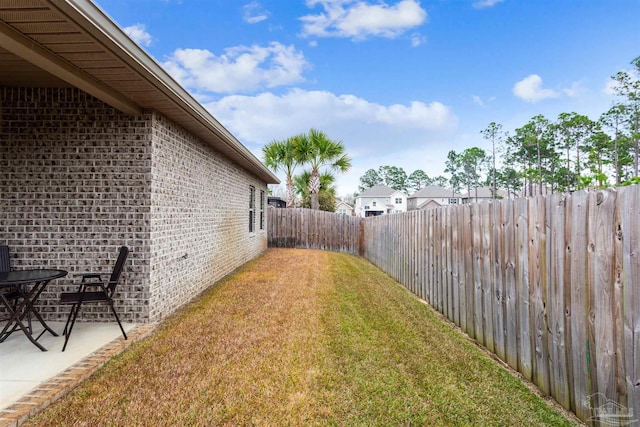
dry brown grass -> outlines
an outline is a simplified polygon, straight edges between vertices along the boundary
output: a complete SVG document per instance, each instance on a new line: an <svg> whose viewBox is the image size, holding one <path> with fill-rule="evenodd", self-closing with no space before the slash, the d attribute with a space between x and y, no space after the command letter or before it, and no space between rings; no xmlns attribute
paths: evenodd
<svg viewBox="0 0 640 427"><path fill-rule="evenodd" d="M135 345L116 358L75 391L31 420L30 425L100 426L273 425L469 425L562 424L568 422L446 324L387 277L359 258L322 251L272 250L217 285L165 323L148 339Z"/></svg>

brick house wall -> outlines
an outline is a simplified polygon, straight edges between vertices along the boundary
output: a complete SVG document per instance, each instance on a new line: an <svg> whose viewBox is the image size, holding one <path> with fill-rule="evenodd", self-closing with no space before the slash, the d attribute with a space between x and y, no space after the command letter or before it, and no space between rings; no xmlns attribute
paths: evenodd
<svg viewBox="0 0 640 427"><path fill-rule="evenodd" d="M253 234L248 231L249 186L254 186L257 195L266 190L266 185L229 161L211 147L151 110L138 117L128 116L76 88L14 88L0 87L0 244L10 245L13 269L45 267L69 270L69 276L51 283L41 297L41 311L47 319L63 319L69 308L58 306L59 292L76 288L72 274L87 271L111 271L118 246L127 245L132 249L115 306L125 322L154 321L166 316L220 278L266 249L266 232L257 223ZM84 319L113 320L106 307L87 307L83 309Z"/></svg>
<svg viewBox="0 0 640 427"><path fill-rule="evenodd" d="M260 229L259 215L254 215L254 232L249 232L249 197L251 185L255 190L256 213L259 209L260 190L266 193L266 185L219 155L209 146L204 144L160 115L153 114L153 132L151 202L151 235L150 316L152 320L164 317L221 278L261 253L267 246L266 229Z"/></svg>

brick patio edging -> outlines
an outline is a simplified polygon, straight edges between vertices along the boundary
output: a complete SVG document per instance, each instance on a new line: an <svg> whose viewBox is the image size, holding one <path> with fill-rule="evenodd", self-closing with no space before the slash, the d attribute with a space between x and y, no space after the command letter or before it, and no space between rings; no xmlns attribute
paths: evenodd
<svg viewBox="0 0 640 427"><path fill-rule="evenodd" d="M139 325L129 332L127 341L120 337L105 345L56 376L46 381L11 405L0 411L0 427L19 427L32 417L59 399L67 395L80 384L92 375L114 356L120 353L129 346L149 336L159 323L151 323Z"/></svg>

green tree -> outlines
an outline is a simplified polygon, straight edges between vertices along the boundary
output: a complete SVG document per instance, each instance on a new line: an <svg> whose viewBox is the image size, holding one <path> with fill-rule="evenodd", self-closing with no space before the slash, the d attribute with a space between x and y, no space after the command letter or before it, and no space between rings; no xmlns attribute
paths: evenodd
<svg viewBox="0 0 640 427"><path fill-rule="evenodd" d="M630 62L633 66L636 77L631 72L623 71L618 72L612 79L616 82L614 89L619 96L626 98L626 110L629 115L629 119L631 130L630 139L633 152L633 173L636 178L639 174L640 142L640 55Z"/></svg>
<svg viewBox="0 0 640 427"><path fill-rule="evenodd" d="M606 170L612 162L608 154L612 145L611 137L607 134L601 131L597 131L588 139L585 146L587 149L586 154L587 156L585 164L590 171L590 175L586 176L584 182L591 186L595 183L600 188L608 187L608 179Z"/></svg>
<svg viewBox="0 0 640 427"><path fill-rule="evenodd" d="M453 149L448 153L445 172L449 173L451 177L449 181L453 192L460 192L462 185L465 185L470 198L471 196L471 190L476 189L476 201L477 199L477 187L480 186L482 173L486 171L488 163L488 158L485 151L477 147L472 147L464 150L460 153L456 153Z"/></svg>
<svg viewBox="0 0 640 427"><path fill-rule="evenodd" d="M449 185L449 181L446 177L442 175L438 175L432 179L431 185L436 185L445 188Z"/></svg>
<svg viewBox="0 0 640 427"><path fill-rule="evenodd" d="M405 192L408 192L408 178L406 173L403 168L395 166L380 166L377 170L371 169L367 170L364 175L360 177L360 182L359 191L361 192L376 185L385 185L391 188Z"/></svg>
<svg viewBox="0 0 640 427"><path fill-rule="evenodd" d="M386 186L406 193L408 190L408 178L406 173L403 168L395 166L381 166L378 171L378 172Z"/></svg>
<svg viewBox="0 0 640 427"><path fill-rule="evenodd" d="M630 139L626 134L625 130L628 129L630 124L627 112L627 107L623 104L616 104L606 112L602 114L599 120L599 124L601 128L608 130L611 137L611 144L605 148L605 155L608 156L613 170L614 185L619 186L627 177L626 169L633 164L633 158L630 151L631 146Z"/></svg>
<svg viewBox="0 0 640 427"><path fill-rule="evenodd" d="M351 161L349 157L345 152L344 145L339 141L333 141L324 133L312 128L309 132L294 140L295 149L298 161L309 165L310 169L309 188L312 209L319 209L318 195L321 183L320 176L323 168L327 168L330 172L345 172L349 170L351 166Z"/></svg>
<svg viewBox="0 0 640 427"><path fill-rule="evenodd" d="M318 193L318 198L319 210L331 212L335 212L336 192L335 185L334 187L335 177L329 172L324 171L320 175L320 187ZM311 208L312 204L312 199L310 191L309 181L311 178L311 171L303 171L302 173L294 178L296 191L300 197L301 202L300 206L304 208Z"/></svg>
<svg viewBox="0 0 640 427"><path fill-rule="evenodd" d="M510 199L512 194L521 190L521 183L520 178L516 170L508 166L506 166L497 171L496 176L497 185L501 187L506 189L508 194L507 198Z"/></svg>
<svg viewBox="0 0 640 427"><path fill-rule="evenodd" d="M571 113L561 113L558 117L558 121L555 127L560 145L566 152L566 164L567 170L571 170L570 164L573 157L575 175L579 178L582 174L581 153L589 149L584 145L595 130L595 123L586 116L573 112ZM571 192L571 184L568 180L567 185L567 189ZM578 180L578 189L583 187L580 180ZM575 150L573 156L571 150Z"/></svg>
<svg viewBox="0 0 640 427"><path fill-rule="evenodd" d="M477 189L481 183L482 173L486 171L489 159L486 154L485 150L475 147L464 149L459 158L463 173L463 180L466 184L468 192L468 196L471 197L471 188L475 189L475 198L477 203Z"/></svg>
<svg viewBox="0 0 640 427"><path fill-rule="evenodd" d="M508 147L505 163L519 167L518 176L523 179L523 188L526 195L534 194L534 184L538 185L538 193L542 194L545 187L554 183L553 177L557 168L557 155L553 147L550 129L548 120L542 114L534 117L522 127L516 129L513 135L507 138L506 142Z"/></svg>
<svg viewBox="0 0 640 427"><path fill-rule="evenodd" d="M424 187L431 184L432 182L431 178L422 170L418 169L411 173L408 178L408 188L412 193L418 191Z"/></svg>
<svg viewBox="0 0 640 427"><path fill-rule="evenodd" d="M497 171L496 166L496 160L498 151L500 151L503 143L504 135L502 131L502 125L494 122L491 122L486 129L480 131L484 138L490 142L492 147L491 156L492 165L491 174L491 182L493 198L496 198L497 192L497 186L496 175Z"/></svg>
<svg viewBox="0 0 640 427"><path fill-rule="evenodd" d="M452 191L452 195L461 191L462 186L464 182L464 174L462 169L461 156L453 150L450 150L447 156L447 159L445 163L445 170L444 172L450 175L448 182Z"/></svg>
<svg viewBox="0 0 640 427"><path fill-rule="evenodd" d="M368 169L363 176L360 177L360 184L358 188L359 192L362 192L372 187L383 183L383 179L375 169Z"/></svg>
<svg viewBox="0 0 640 427"><path fill-rule="evenodd" d="M262 150L265 165L275 173L281 171L285 173L286 187L286 196L285 196L287 207L295 207L295 186L293 180L293 175L296 168L300 163L296 154L294 141L301 136L295 136L282 141L275 140L264 146Z"/></svg>

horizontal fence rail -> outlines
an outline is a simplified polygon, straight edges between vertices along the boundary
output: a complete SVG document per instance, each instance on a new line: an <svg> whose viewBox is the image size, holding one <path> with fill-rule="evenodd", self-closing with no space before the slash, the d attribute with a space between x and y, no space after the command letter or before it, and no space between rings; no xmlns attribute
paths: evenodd
<svg viewBox="0 0 640 427"><path fill-rule="evenodd" d="M291 246L336 250L362 255L440 312L470 336L585 422L604 425L628 421L627 425L640 425L640 186L546 196L446 207L371 218L360 218L332 215L341 225L320 215L289 209L278 209L291 225L281 237L277 228L269 231L269 243L286 240ZM335 230L349 230L349 242L333 243ZM277 225L284 220L276 215ZM327 231L317 229L321 224Z"/></svg>

